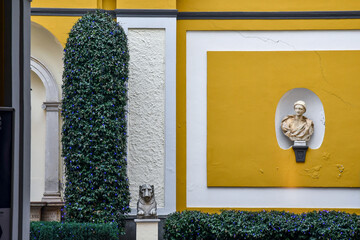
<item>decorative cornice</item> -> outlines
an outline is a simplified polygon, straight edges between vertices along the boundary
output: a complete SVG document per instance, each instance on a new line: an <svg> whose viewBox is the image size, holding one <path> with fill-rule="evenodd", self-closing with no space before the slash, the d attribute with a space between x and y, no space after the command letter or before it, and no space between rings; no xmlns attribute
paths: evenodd
<svg viewBox="0 0 360 240"><path fill-rule="evenodd" d="M281 19L360 19L360 11L304 11L300 12L178 12L178 20L191 20L214 19L262 19L266 20Z"/></svg>
<svg viewBox="0 0 360 240"><path fill-rule="evenodd" d="M177 17L178 20L191 20L214 19L262 19L266 20L283 19L360 19L360 11L313 11L269 12L179 12L175 9L118 9L114 10L102 10L115 17ZM98 9L68 8L31 8L31 16L81 16L87 13L96 11Z"/></svg>
<svg viewBox="0 0 360 240"><path fill-rule="evenodd" d="M42 108L48 112L58 112L60 109L61 103L59 102L45 102L42 104Z"/></svg>

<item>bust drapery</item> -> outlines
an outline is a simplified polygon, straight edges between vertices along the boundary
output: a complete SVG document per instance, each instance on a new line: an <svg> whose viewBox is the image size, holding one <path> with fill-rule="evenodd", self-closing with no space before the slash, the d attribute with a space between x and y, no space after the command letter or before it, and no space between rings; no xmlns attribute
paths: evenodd
<svg viewBox="0 0 360 240"><path fill-rule="evenodd" d="M296 114L294 115L289 115L285 117L282 121L281 128L284 134L292 141L309 141L312 134L313 134L314 130L314 126L313 121L309 119L302 115L306 112L306 105L304 101L298 101L294 103L294 110Z"/></svg>

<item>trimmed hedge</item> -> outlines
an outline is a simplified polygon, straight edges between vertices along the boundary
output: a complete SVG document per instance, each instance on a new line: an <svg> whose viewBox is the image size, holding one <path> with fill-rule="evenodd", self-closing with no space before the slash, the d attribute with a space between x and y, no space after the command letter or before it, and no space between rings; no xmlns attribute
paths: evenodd
<svg viewBox="0 0 360 240"><path fill-rule="evenodd" d="M219 240L234 239L250 239L273 240L294 240L307 239L311 240L320 239L360 239L360 216L355 214L350 214L342 212L330 211L311 212L300 214L295 214L282 211L270 211L254 212L226 210L218 214L210 214L197 211L191 211L177 212L170 215L166 220L164 228L164 239L171 240L184 239L188 240L193 239L204 239L208 240L215 239Z"/></svg>
<svg viewBox="0 0 360 240"><path fill-rule="evenodd" d="M119 230L117 224L113 224L109 223L105 224L83 223L71 223L49 222L31 222L30 229L30 240L75 240L118 240L120 235L119 234Z"/></svg>
<svg viewBox="0 0 360 240"><path fill-rule="evenodd" d="M116 222L121 225L124 215L130 211L129 204L130 198L126 156L127 148L127 121L126 116L127 94L128 66L129 58L126 33L107 13L98 11L86 14L78 20L71 30L66 44L64 58L62 114L63 121L62 134L62 154L64 158L66 179L65 198L65 222L90 222L97 223Z"/></svg>

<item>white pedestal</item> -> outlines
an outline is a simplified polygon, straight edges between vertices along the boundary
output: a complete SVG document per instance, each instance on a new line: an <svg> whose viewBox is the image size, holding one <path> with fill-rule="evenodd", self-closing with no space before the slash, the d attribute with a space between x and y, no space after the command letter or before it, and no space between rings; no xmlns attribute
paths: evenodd
<svg viewBox="0 0 360 240"><path fill-rule="evenodd" d="M294 146L306 146L306 144L307 146L306 141L294 141Z"/></svg>
<svg viewBox="0 0 360 240"><path fill-rule="evenodd" d="M160 219L135 219L136 227L136 240L158 240L158 224L160 221Z"/></svg>

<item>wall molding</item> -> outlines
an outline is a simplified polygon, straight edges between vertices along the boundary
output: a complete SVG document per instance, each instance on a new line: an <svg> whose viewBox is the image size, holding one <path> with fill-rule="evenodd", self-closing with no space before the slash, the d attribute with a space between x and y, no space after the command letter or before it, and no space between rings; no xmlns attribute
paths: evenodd
<svg viewBox="0 0 360 240"><path fill-rule="evenodd" d="M46 91L46 101L49 102L59 102L59 90L56 82L55 79L51 73L45 65L37 59L31 56L30 63L31 70L37 75L39 76L45 87Z"/></svg>
<svg viewBox="0 0 360 240"><path fill-rule="evenodd" d="M166 9L162 10L158 9L133 9L117 9L115 10L114 11L116 16L119 17L158 17L156 18L163 17L177 17L178 13L178 11L174 9L175 10L170 9Z"/></svg>
<svg viewBox="0 0 360 240"><path fill-rule="evenodd" d="M217 19L261 19L265 20L284 19L360 19L360 11L299 11L277 12L240 12L236 11L230 12L179 12L175 9L116 9L114 10L102 10L115 17L177 17L178 20L194 20ZM81 16L87 13L96 11L98 9L74 8L31 8L31 16Z"/></svg>
<svg viewBox="0 0 360 240"><path fill-rule="evenodd" d="M159 9L118 9L114 10L100 10L106 12L115 17L177 17L178 11L171 9L163 9L165 10ZM94 12L99 9L73 8L31 8L31 16L81 16L89 12Z"/></svg>
<svg viewBox="0 0 360 240"><path fill-rule="evenodd" d="M279 19L356 19L360 18L360 11L303 11L299 12L179 12L177 16L178 20L192 20L215 19L262 19L268 20Z"/></svg>

